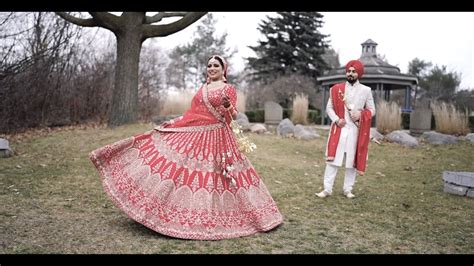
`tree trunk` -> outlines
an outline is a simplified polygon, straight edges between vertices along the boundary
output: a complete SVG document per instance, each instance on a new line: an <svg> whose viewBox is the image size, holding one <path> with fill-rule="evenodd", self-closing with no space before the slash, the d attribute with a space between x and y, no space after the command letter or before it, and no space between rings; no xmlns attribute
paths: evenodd
<svg viewBox="0 0 474 266"><path fill-rule="evenodd" d="M117 45L117 55L115 71L115 83L112 101L111 112L109 116L108 126L113 127L136 122L138 115L138 85L139 59L142 43L141 29L137 28L141 25L141 17L130 17L135 20L125 22L125 30L120 32L116 33Z"/></svg>

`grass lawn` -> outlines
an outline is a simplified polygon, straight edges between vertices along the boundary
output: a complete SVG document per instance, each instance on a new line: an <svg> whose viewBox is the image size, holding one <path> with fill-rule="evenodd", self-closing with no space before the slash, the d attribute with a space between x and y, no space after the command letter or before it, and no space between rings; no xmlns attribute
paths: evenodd
<svg viewBox="0 0 474 266"><path fill-rule="evenodd" d="M149 124L137 124L119 127L113 130L102 127L71 128L44 133L39 132L10 138L10 145L18 154L14 157L0 159L0 254L63 253L148 253L279 253L336 254L347 253L408 254L474 254L474 199L443 193L442 171L474 171L474 144L466 141L453 145L438 146L422 143L418 148L406 148L394 143L370 144L368 165L366 175L357 177L354 189L355 198L351 200L342 196L343 168L337 175L332 197L320 199L313 194L323 189L324 155L327 131L319 129L320 139L304 141L268 135L256 135L247 133L258 146L256 151L248 156L266 184L284 216L284 224L272 231L241 238L217 241L201 241L174 239L159 234L133 221L112 204L104 192L97 172L88 158L88 153L97 148L132 135L145 132L153 127Z"/></svg>

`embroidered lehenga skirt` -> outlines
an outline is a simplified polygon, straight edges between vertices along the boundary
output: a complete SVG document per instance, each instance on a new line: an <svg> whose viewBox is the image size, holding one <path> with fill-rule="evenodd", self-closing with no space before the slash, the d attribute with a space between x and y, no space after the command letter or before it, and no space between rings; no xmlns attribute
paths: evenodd
<svg viewBox="0 0 474 266"><path fill-rule="evenodd" d="M247 157L238 151L235 140L224 123L198 127L184 128L181 133L177 128L169 132L164 129L157 129L119 141L91 152L91 160L99 171L104 188L115 204L134 220L162 234L174 237L187 239L216 240L250 235L260 231L267 231L282 223L282 216L269 192ZM226 177L222 174L223 160L233 165L233 171Z"/></svg>

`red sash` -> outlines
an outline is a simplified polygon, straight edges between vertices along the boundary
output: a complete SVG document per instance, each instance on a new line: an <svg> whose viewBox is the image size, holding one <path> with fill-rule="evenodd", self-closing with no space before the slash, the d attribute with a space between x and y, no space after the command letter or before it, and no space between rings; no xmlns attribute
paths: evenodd
<svg viewBox="0 0 474 266"><path fill-rule="evenodd" d="M339 83L331 87L330 91L334 110L337 116L344 119L345 109L344 103L340 94L344 95L345 91L345 83ZM331 126L330 130L328 143L327 148L327 161L333 161L335 157L341 131L341 128L334 122Z"/></svg>
<svg viewBox="0 0 474 266"><path fill-rule="evenodd" d="M356 155L354 161L354 166L356 169L358 174L363 175L365 174L366 162L367 160L368 148L370 140L370 131L372 115L370 110L364 108L361 112L359 123L359 133L357 143Z"/></svg>

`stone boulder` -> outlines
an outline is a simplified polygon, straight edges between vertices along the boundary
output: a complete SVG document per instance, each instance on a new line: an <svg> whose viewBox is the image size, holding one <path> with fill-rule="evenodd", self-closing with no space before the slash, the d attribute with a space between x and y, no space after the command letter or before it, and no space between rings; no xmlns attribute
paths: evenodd
<svg viewBox="0 0 474 266"><path fill-rule="evenodd" d="M385 138L386 140L400 144L404 146L411 147L415 147L419 145L418 141L416 138L401 130L396 130L386 135Z"/></svg>
<svg viewBox="0 0 474 266"><path fill-rule="evenodd" d="M458 138L454 136L440 133L433 131L427 131L429 132L424 132L420 137L426 140L430 143L439 145L440 144L457 144L458 142Z"/></svg>
<svg viewBox="0 0 474 266"><path fill-rule="evenodd" d="M294 125L290 119L286 118L285 117L279 124L277 128L277 135L285 137L292 137L294 134Z"/></svg>
<svg viewBox="0 0 474 266"><path fill-rule="evenodd" d="M304 125L297 124L294 128L294 134L295 138L302 140L311 140L319 137L319 134L318 134L313 130L309 128L302 126Z"/></svg>
<svg viewBox="0 0 474 266"><path fill-rule="evenodd" d="M250 131L253 133L262 134L262 133L266 133L268 131L265 126L264 124L258 123L256 124L255 124L250 127Z"/></svg>
<svg viewBox="0 0 474 266"><path fill-rule="evenodd" d="M469 141L472 142L474 142L474 133L470 133L468 134L464 137L464 138Z"/></svg>

